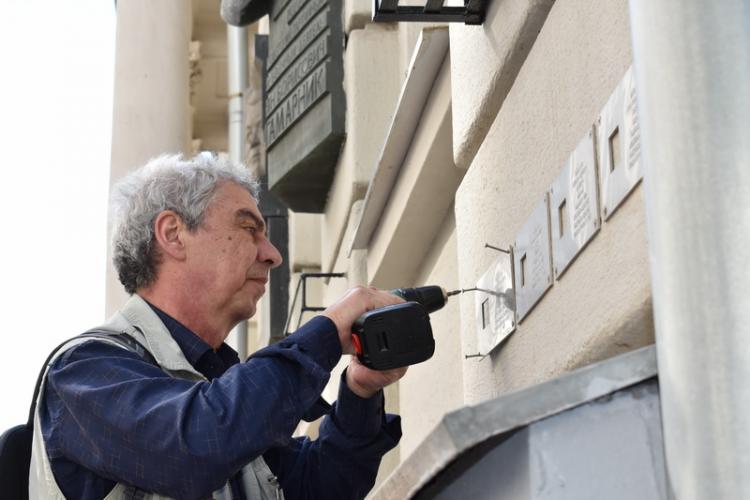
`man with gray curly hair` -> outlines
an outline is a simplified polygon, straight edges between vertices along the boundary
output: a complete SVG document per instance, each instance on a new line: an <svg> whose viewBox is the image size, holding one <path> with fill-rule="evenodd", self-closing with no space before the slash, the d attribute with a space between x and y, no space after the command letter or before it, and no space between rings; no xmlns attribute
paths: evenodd
<svg viewBox="0 0 750 500"><path fill-rule="evenodd" d="M298 331L277 344L264 348L243 362L224 341L234 325L252 316L267 284L269 270L281 264L281 256L269 240L257 202L257 184L244 167L212 155L203 154L187 160L179 156L160 156L122 180L113 194L113 258L120 280L132 299L108 323L89 336L79 336L60 350L51 364L38 399L29 488L31 498L287 498L346 499L363 498L373 485L381 457L401 438L398 417L385 414L382 389L402 377L406 370L372 371L352 358L341 379L338 400L331 406L319 397L341 355L354 353L350 335L352 323L365 311L402 301L386 292L357 286ZM301 419L315 419L325 414L317 440L290 437Z"/></svg>

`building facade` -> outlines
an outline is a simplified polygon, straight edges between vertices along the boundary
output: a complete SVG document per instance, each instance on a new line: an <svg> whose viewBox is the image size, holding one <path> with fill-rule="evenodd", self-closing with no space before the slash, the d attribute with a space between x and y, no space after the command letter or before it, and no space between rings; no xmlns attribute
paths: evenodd
<svg viewBox="0 0 750 500"><path fill-rule="evenodd" d="M524 229L541 203L544 207L544 241L530 245L528 262L538 245L552 245L551 218L561 208L544 200L585 137L593 155L601 147L596 126L612 95L620 88L632 62L627 2L491 1L482 26L370 22L370 2L345 2L344 86L346 93L346 136L322 214L290 213L290 264L294 277L303 272L344 273L346 278L320 279L308 289L308 303L329 304L348 287L359 283L386 289L436 283L448 289L472 288L503 253L492 247L513 251L518 262ZM654 342L643 193L636 182L611 217L601 214L599 159L587 166L596 183L584 190L593 200L598 229L560 275L555 275L550 254L533 266L544 266L544 289L534 306L492 351L481 345L481 295L471 291L451 299L446 307L430 316L437 349L431 360L410 368L408 375L387 393L389 409L402 414L404 435L400 445L383 464L384 476L406 458L448 412L553 378L571 370ZM516 293L521 276L516 272Z"/></svg>
<svg viewBox="0 0 750 500"><path fill-rule="evenodd" d="M246 161L266 182L269 191L292 209L276 215L284 218L289 282L272 279L270 287L285 293L284 325L270 319L270 298L246 332L250 352L291 330L357 284L387 289L435 284L450 290L480 288L455 296L430 317L436 346L432 359L411 367L406 377L386 391L387 410L402 415L403 439L381 464L379 483L400 466L449 412L548 381L571 371L654 343L654 322L640 150L640 118L634 92L629 11L627 0L488 0L483 24L372 22L372 3L366 0L336 2L290 0L275 3L271 15L248 27L249 86L245 91ZM218 1L122 0L118 2L118 41L112 181L155 154L166 152L227 151L227 28L219 16ZM316 423L300 426L298 432L316 436ZM114 309L121 297L110 287L108 306ZM323 395L336 396L336 375ZM316 75L327 80L314 88Z"/></svg>

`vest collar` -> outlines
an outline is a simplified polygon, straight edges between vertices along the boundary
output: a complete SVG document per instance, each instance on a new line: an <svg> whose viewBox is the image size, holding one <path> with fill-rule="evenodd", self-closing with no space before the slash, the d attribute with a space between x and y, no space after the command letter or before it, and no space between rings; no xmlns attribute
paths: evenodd
<svg viewBox="0 0 750 500"><path fill-rule="evenodd" d="M170 371L187 371L204 378L201 374L190 365L180 348L158 316L143 298L134 293L118 314L125 318L129 324L136 328L145 338L147 345L145 346L154 357L160 366Z"/></svg>

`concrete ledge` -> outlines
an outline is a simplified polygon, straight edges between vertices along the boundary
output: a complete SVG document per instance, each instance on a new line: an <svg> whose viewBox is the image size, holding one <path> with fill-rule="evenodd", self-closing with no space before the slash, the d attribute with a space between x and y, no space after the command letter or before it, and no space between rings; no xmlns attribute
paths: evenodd
<svg viewBox="0 0 750 500"><path fill-rule="evenodd" d="M373 174L368 186L362 216L358 221L350 250L367 248L374 232L377 228L399 174L412 145L412 141L421 121L436 80L441 71L448 48L448 37L446 28L430 28L422 31L392 117L377 158ZM450 101L446 101L448 108L450 110ZM450 88L449 82L445 83Z"/></svg>
<svg viewBox="0 0 750 500"><path fill-rule="evenodd" d="M405 460L369 498L373 500L401 500L412 497L456 459L473 448L492 439L496 439L539 420L552 416L657 376L656 351L653 345L586 367L532 387L527 388L472 407L467 407L448 414L413 453L410 457Z"/></svg>
<svg viewBox="0 0 750 500"><path fill-rule="evenodd" d="M463 171L456 169L451 159L450 126L450 86L447 61L436 80L418 126L410 143L408 153L399 172L397 181L385 192L388 196L383 202L382 211L369 241L368 268L371 286L390 288L400 286L404 283L414 283L418 272L438 233L445 223L447 213L452 207L456 189L460 183Z"/></svg>

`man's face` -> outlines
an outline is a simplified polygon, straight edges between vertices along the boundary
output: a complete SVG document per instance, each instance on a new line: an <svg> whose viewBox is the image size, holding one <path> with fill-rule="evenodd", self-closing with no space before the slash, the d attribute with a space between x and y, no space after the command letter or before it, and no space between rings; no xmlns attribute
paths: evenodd
<svg viewBox="0 0 750 500"><path fill-rule="evenodd" d="M268 240L264 221L254 198L242 187L234 183L226 182L219 185L207 209L202 225L194 231L188 233L185 240L187 256L185 263L190 274L191 293L195 300L207 301L208 309L233 324L250 317L255 313L257 302L264 293L270 269L281 265L282 259L278 251Z"/></svg>

